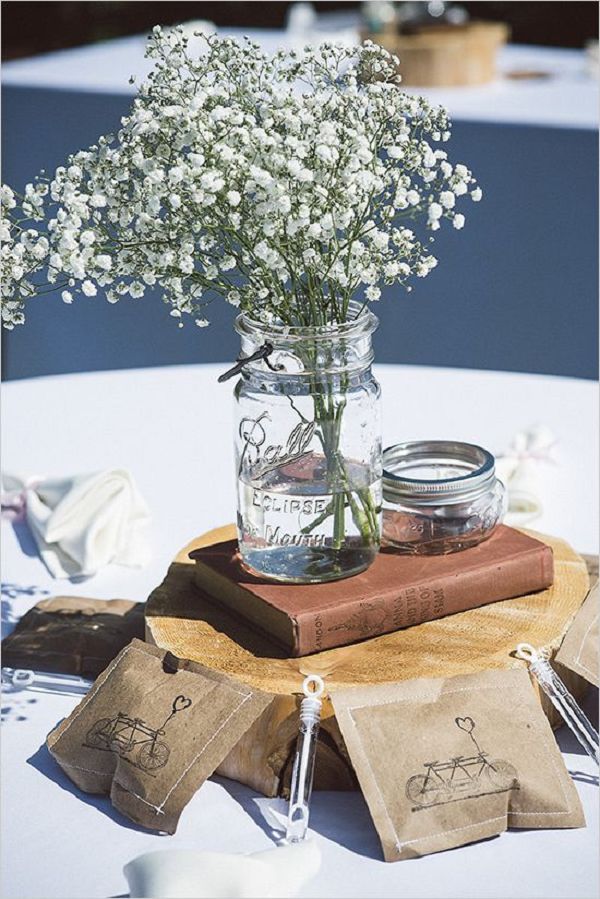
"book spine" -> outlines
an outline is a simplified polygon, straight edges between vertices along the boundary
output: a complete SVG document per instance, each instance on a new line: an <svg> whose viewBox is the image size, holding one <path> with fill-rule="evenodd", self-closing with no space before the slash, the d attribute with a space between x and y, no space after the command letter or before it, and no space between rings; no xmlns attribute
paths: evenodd
<svg viewBox="0 0 600 899"><path fill-rule="evenodd" d="M550 547L544 546L489 566L463 571L451 578L426 579L389 591L379 597L360 599L297 616L295 623L296 640L293 650L295 656L301 656L344 645L471 609L493 602L529 594L549 587L553 580L553 557Z"/></svg>

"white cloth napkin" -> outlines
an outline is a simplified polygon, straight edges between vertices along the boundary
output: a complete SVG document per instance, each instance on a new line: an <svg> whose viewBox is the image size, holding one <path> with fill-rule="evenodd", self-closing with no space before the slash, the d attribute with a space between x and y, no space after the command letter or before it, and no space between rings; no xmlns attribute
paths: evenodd
<svg viewBox="0 0 600 899"><path fill-rule="evenodd" d="M30 528L42 559L53 577L91 576L110 563L136 567L147 563L150 554L146 531L150 516L148 508L137 488L130 473L125 470L117 469L60 478L35 478L25 479L12 475L3 475L3 509L12 508L26 520Z"/></svg>
<svg viewBox="0 0 600 899"><path fill-rule="evenodd" d="M506 524L520 526L533 521L541 515L543 508L541 498L540 468L545 463L552 463L551 449L556 442L555 436L547 426L536 426L530 429L518 432L505 452L496 457L496 473L507 489L508 499L508 510L504 520Z"/></svg>

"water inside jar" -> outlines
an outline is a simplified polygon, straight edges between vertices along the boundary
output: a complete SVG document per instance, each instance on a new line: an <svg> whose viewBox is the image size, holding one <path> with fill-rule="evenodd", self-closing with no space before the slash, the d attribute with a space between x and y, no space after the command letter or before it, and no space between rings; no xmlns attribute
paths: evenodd
<svg viewBox="0 0 600 899"><path fill-rule="evenodd" d="M238 480L238 508L244 510L238 521L238 535L245 566L258 575L288 582L318 582L355 574L370 566L379 548L378 540L366 539L363 515L378 536L381 504L381 480L375 477L369 466L346 460L344 464L344 477L332 478L324 455L308 452L301 458L275 467L254 478L242 477Z"/></svg>

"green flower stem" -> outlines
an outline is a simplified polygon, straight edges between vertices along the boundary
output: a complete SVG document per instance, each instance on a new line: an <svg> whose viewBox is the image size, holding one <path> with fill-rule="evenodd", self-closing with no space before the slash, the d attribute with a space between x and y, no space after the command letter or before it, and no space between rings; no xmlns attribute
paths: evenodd
<svg viewBox="0 0 600 899"><path fill-rule="evenodd" d="M334 510L334 504L332 500L327 506L323 512L308 525L301 529L301 534L309 534L316 528L330 517Z"/></svg>
<svg viewBox="0 0 600 899"><path fill-rule="evenodd" d="M345 519L345 511L348 505L351 510L353 519L366 545L378 542L379 536L379 527L376 512L369 489L354 487L348 476L340 450L341 430L344 412L347 402L345 396L341 401L336 402L332 380L328 380L323 391L323 384L312 384L314 409L322 444L327 461L329 477L333 484L340 483L345 489L335 495L329 506L318 520L319 524L333 513L333 547L339 549L343 544L346 530ZM343 375L341 386L344 394L348 387L347 376Z"/></svg>

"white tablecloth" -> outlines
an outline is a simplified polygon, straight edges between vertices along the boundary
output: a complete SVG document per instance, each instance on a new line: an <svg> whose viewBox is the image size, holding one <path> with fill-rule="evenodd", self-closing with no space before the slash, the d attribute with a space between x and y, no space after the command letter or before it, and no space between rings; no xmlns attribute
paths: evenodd
<svg viewBox="0 0 600 899"><path fill-rule="evenodd" d="M447 107L453 119L471 121L595 129L598 125L598 79L587 74L583 50L510 45L500 51L498 62L499 77L492 83L479 86L451 88L420 88L412 91L427 95L432 101ZM150 61L144 59L145 35L136 35L11 61L2 66L2 80L7 85L133 95L139 83L150 72ZM283 30L221 29L220 34L240 38L246 34L270 52L281 46L297 46L298 40ZM359 33L350 27L337 32L333 30L316 32L312 42L341 38L352 43L359 42ZM548 77L514 80L504 76L514 70L546 73ZM136 75L136 86L129 83L130 75Z"/></svg>
<svg viewBox="0 0 600 899"><path fill-rule="evenodd" d="M231 459L230 386L215 383L221 367L206 365L52 377L15 382L4 387L3 465L7 471L29 474L71 473L114 466L131 469L155 516L153 562L141 572L113 566L84 584L52 581L21 532L21 545L11 525L3 526L4 594L3 620L8 624L45 595L69 594L142 600L162 578L172 555L196 534L233 519L234 488ZM82 794L61 774L42 746L47 732L74 707L76 699L27 693L3 697L2 883L4 897L101 897L127 894L122 865L144 850L172 847L248 852L271 846L253 792L235 783L217 778L206 783L184 811L177 835L168 838L142 832L113 812L107 799ZM492 840L415 861L383 864L377 838L360 794L315 793L312 823L323 851L323 872L305 888L304 897L483 897L592 897L598 894L597 849L598 830L597 787L591 781L595 767L564 730L559 739L585 808L588 828L574 831L513 831ZM425 437L466 439L502 451L515 431L543 421L557 433L556 463L543 469L545 512L535 527L567 538L579 551L597 552L597 388L592 382L530 375L380 365L376 370L384 391L384 442Z"/></svg>

